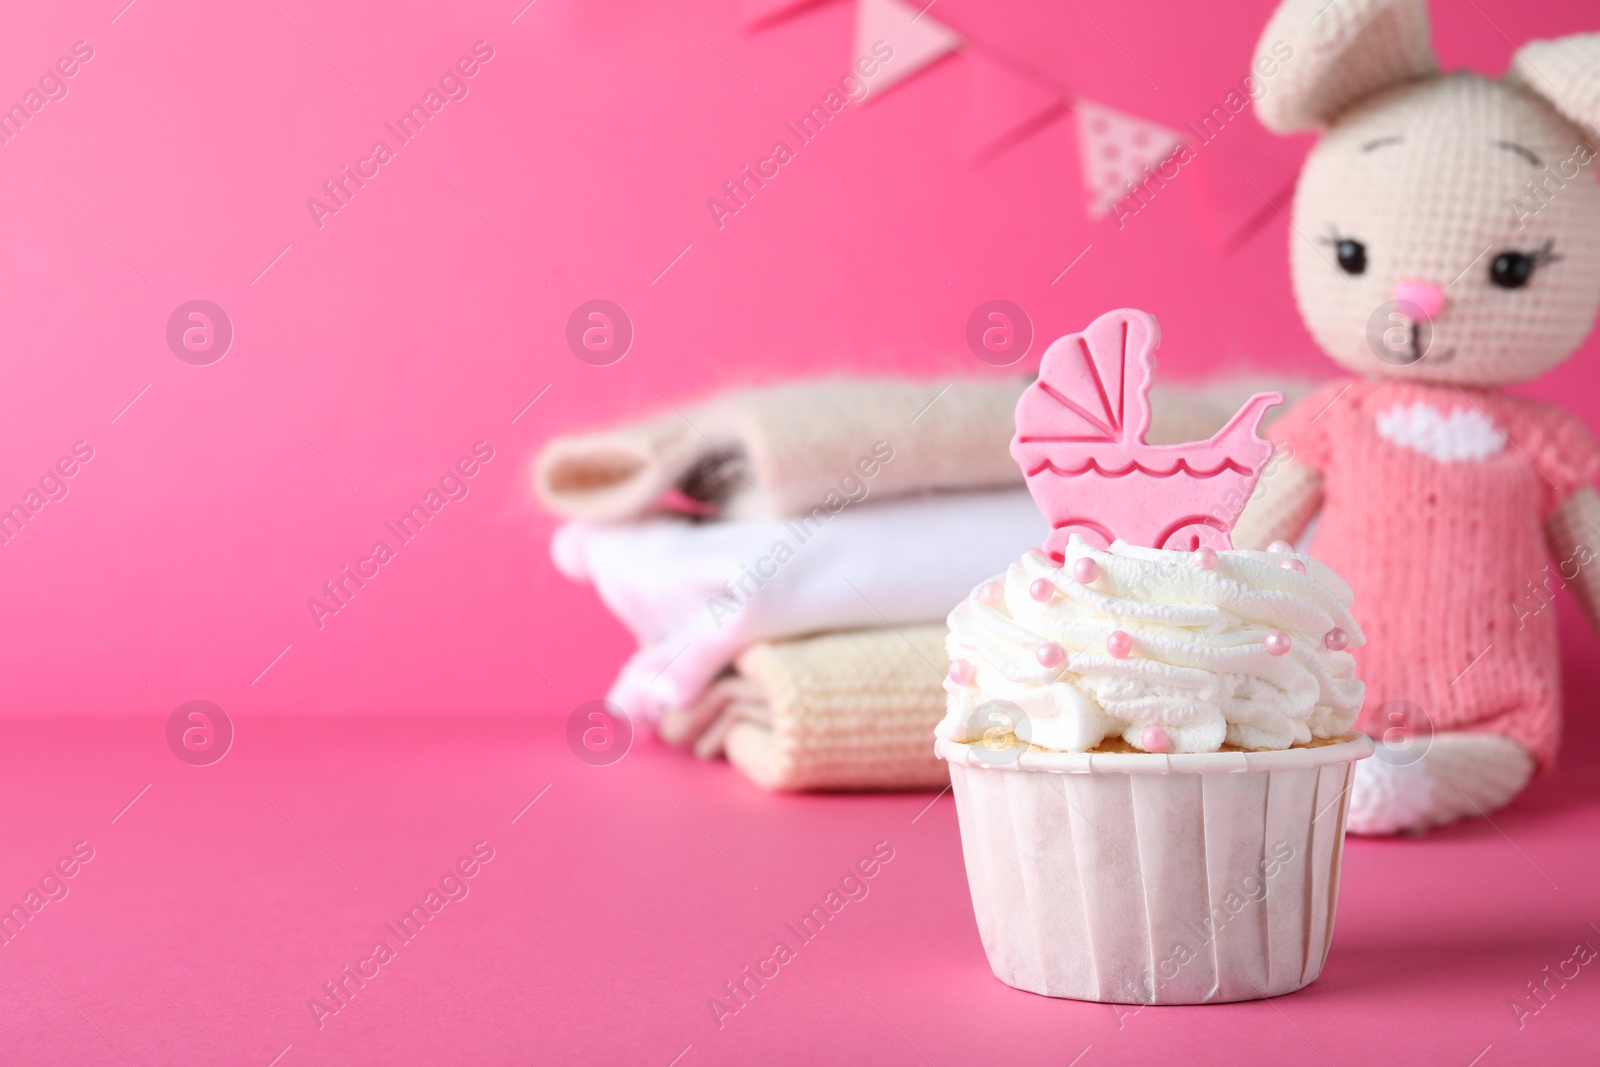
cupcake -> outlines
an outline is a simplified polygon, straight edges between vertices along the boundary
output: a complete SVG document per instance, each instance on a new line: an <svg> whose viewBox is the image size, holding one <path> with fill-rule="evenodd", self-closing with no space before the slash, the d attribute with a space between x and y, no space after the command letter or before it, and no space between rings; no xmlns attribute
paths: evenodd
<svg viewBox="0 0 1600 1067"><path fill-rule="evenodd" d="M1137 1004L1226 1002L1287 993L1316 979L1329 946L1352 765L1372 751L1369 739L1351 731L1364 695L1348 649L1363 643L1347 585L1323 565L1278 543L1270 552L1233 551L1227 535L1271 450L1255 426L1275 397L1257 397L1211 441L1167 447L1143 444L1157 328L1143 312L1119 311L1050 346L1036 383L1020 399L1013 451L1055 533L976 591L949 615L948 713L937 729L936 753L949 761L974 909L991 968L1007 984L1046 995Z"/></svg>

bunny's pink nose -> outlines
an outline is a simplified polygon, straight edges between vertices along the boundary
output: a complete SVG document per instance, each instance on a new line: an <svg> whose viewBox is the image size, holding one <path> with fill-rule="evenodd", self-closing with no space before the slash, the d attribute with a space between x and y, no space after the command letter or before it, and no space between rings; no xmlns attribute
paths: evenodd
<svg viewBox="0 0 1600 1067"><path fill-rule="evenodd" d="M1446 302L1445 294L1439 287L1429 282L1414 280L1406 280L1399 283L1395 288L1392 295L1392 300L1410 303L1418 308L1430 320L1437 315Z"/></svg>

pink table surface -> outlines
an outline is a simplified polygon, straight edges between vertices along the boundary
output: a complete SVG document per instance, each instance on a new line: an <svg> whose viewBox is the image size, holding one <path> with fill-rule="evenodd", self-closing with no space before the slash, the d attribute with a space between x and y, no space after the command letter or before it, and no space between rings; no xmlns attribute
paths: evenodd
<svg viewBox="0 0 1600 1067"><path fill-rule="evenodd" d="M582 765L562 740L567 714L602 693L631 643L588 591L556 577L545 555L550 522L526 500L527 459L551 435L687 401L725 384L847 369L946 376L985 373L962 341L971 309L998 296L1026 307L1042 344L1114 306L1139 305L1162 319L1162 373L1177 381L1240 364L1327 375L1288 290L1286 223L1275 211L1225 246L1201 224L1204 175L1186 176L1123 228L1084 217L1074 124L1063 116L991 159L974 163L959 136L969 72L957 55L840 120L741 215L717 229L704 202L839 78L849 59L853 4L826 0L757 33L740 27L738 0L372 2L76 0L8 6L0 40L0 102L18 99L79 40L95 55L0 153L0 503L15 503L77 440L95 459L0 552L0 902L17 901L79 840L95 855L0 953L0 1063L535 1063L1094 1062L1570 1062L1594 1059L1599 979L1586 968L1519 1031L1509 1004L1600 923L1595 644L1563 600L1572 722L1563 766L1501 817L1416 841L1351 843L1333 957L1315 987L1272 1004L1118 1013L1009 991L988 974L972 921L949 797L774 797L644 740L614 767ZM929 15L1053 88L1179 128L1233 88L1272 2L942 0ZM1503 71L1516 41L1596 29L1590 1L1436 0L1437 45L1445 65ZM323 627L306 604L477 440L497 450L470 491ZM878 840L896 854L860 900L720 1030L706 1004ZM347 207L318 227L305 203L480 39L496 57ZM307 1003L478 840L496 855L427 929L320 1029ZM171 709L196 697L222 704L239 730L233 751L211 768L179 764L162 737ZM572 309L598 296L623 304L638 330L633 350L613 367L581 364L562 339ZM222 305L236 329L227 357L202 368L175 359L163 332L175 307L197 297ZM1592 338L1571 362L1529 389L1600 425L1600 342ZM1244 118L1228 132L1291 165L1306 139L1276 145Z"/></svg>
<svg viewBox="0 0 1600 1067"><path fill-rule="evenodd" d="M1561 770L1498 816L1409 841L1348 841L1333 951L1321 980L1302 992L1264 1003L1137 1010L1049 999L1010 989L989 974L972 916L950 795L790 797L761 793L724 764L703 765L645 738L614 765L593 768L572 756L556 717L240 717L234 751L210 768L179 764L153 716L16 718L5 724L0 790L5 829L0 899L20 898L73 843L87 840L95 856L0 952L0 1062L33 1064L608 1063L701 1065L762 1063L1111 1064L1174 1058L1193 1063L1481 1064L1590 1062L1600 1031L1600 973L1586 965L1535 1014L1518 1017L1509 1005L1586 943L1600 947L1600 778L1593 698L1600 671L1591 655L1569 675L1585 709ZM308 1001L385 939L400 916L481 840L494 858L337 1013L319 1019ZM881 841L894 855L813 942L801 946L783 925L804 913ZM708 1002L782 938L798 949L790 962L721 1027Z"/></svg>

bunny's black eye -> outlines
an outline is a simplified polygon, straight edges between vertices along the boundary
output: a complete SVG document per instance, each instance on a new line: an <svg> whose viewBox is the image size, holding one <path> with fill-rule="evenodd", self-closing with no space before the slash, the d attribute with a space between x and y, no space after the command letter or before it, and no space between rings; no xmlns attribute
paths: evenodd
<svg viewBox="0 0 1600 1067"><path fill-rule="evenodd" d="M1338 264L1341 270L1350 275L1362 275L1366 269L1367 263L1366 248L1361 242L1351 239L1341 239L1336 244L1335 248Z"/></svg>
<svg viewBox="0 0 1600 1067"><path fill-rule="evenodd" d="M1530 253L1511 251L1499 253L1490 264L1490 280L1495 286L1507 289L1517 289L1526 285L1531 279L1537 267L1561 259L1553 253L1553 242L1547 242L1542 247Z"/></svg>
<svg viewBox="0 0 1600 1067"><path fill-rule="evenodd" d="M1335 253L1339 269L1347 275L1356 276L1363 274L1367 267L1367 250L1363 243L1352 238L1341 236L1335 227L1330 226L1327 236L1320 239L1322 243L1331 247Z"/></svg>
<svg viewBox="0 0 1600 1067"><path fill-rule="evenodd" d="M1490 266L1490 279L1494 285L1508 289L1520 288L1531 279L1535 264L1529 256L1519 252L1506 252L1496 256Z"/></svg>

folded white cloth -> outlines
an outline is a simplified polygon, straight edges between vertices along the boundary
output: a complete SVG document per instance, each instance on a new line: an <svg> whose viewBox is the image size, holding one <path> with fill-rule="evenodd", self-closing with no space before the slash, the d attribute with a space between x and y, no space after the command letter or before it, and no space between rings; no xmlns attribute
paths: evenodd
<svg viewBox="0 0 1600 1067"><path fill-rule="evenodd" d="M654 719L664 710L692 705L743 650L757 642L824 631L938 622L978 583L997 574L1029 547L1041 545L1049 529L1024 489L905 497L883 502L849 504L832 514L824 510L786 521L696 523L668 518L622 525L564 524L551 540L555 566L570 579L592 581L603 602L637 636L641 647L623 668L607 697L632 717Z"/></svg>

